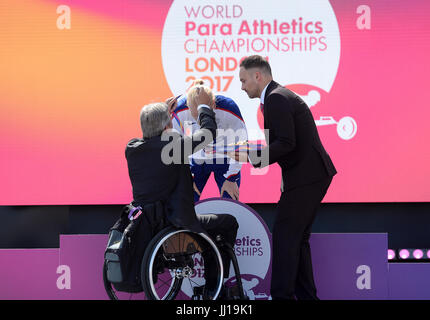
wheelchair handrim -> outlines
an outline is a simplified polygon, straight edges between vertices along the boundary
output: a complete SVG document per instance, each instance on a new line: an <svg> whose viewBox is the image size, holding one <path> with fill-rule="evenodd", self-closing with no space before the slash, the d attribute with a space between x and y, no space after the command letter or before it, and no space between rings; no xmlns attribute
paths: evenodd
<svg viewBox="0 0 430 320"><path fill-rule="evenodd" d="M195 233L189 230L175 230L177 231L170 232L164 236L161 240L159 240L156 246L151 252L157 253L164 241L170 237L178 233L183 232L188 232L192 233L197 234L209 242L209 243L214 250L216 254L220 269L220 273L221 281L219 281L218 287L214 296L214 300L217 298L221 290L222 285L223 281L222 281L224 273L222 259L219 251L215 244L210 237L203 233ZM152 273L151 271L149 278L149 283L152 291L154 295L157 300L162 300L165 298L168 293L161 299L158 295L156 291L155 286L153 280ZM149 270L153 270L154 261L155 261L156 254L153 254L150 260L149 265Z"/></svg>

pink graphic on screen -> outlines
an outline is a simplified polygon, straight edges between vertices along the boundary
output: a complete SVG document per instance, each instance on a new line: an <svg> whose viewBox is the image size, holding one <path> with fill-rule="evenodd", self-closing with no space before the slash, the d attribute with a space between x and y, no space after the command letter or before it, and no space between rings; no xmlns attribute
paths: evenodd
<svg viewBox="0 0 430 320"><path fill-rule="evenodd" d="M0 17L0 35L2 44L0 52L0 205L124 204L133 200L124 153L126 144L132 138L140 136L139 113L142 105L163 100L179 92L172 92L162 57L163 28L173 1L76 1L20 1L4 0ZM410 202L430 201L429 107L430 93L427 87L430 70L430 22L424 13L429 12L430 4L420 1L372 1L369 5L372 17L370 30L357 29L357 8L361 3L335 0L329 2L335 15L340 36L340 56L334 79L328 90L316 85L300 82L282 84L301 95L310 106L322 141L338 171L324 201L329 202ZM280 195L280 169L275 163L266 174L254 175L247 163L243 167L239 201L250 203L277 202ZM61 5L69 6L71 11L71 29L57 29L57 8ZM253 111L258 129L258 99L240 103L242 113L248 108ZM211 179L202 194L202 199L219 195L217 186ZM275 80L283 65L272 65ZM169 34L167 39L174 44L176 35ZM240 100L239 94L230 98ZM236 75L232 83L239 81Z"/></svg>

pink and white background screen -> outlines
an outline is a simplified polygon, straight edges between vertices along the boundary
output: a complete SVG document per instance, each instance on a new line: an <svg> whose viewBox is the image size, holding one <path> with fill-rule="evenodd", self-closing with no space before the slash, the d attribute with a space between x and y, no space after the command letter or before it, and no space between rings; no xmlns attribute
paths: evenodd
<svg viewBox="0 0 430 320"><path fill-rule="evenodd" d="M238 62L245 56L258 53L269 58L275 80L298 93L307 101L315 118L322 141L338 171L325 198L326 202L424 202L430 200L430 81L430 4L426 1L373 0L364 5L362 1L286 1L266 0L264 7L260 1L132 0L113 1L57 0L3 0L0 4L0 205L124 204L131 201L131 191L124 151L129 139L140 136L139 111L142 106L184 92L194 78L204 77L217 93L229 96L238 103L252 139L261 139L257 113L259 101L249 99L240 89ZM275 164L265 174L255 175L248 165L243 165L239 200L248 203L276 202L279 198L280 170ZM216 185L211 180L201 198L218 196Z"/></svg>

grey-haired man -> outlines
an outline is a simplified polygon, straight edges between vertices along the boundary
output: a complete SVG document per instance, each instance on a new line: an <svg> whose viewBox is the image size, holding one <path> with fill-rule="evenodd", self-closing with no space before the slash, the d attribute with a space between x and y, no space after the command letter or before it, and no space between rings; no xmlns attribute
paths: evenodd
<svg viewBox="0 0 430 320"><path fill-rule="evenodd" d="M214 104L207 93L207 88L196 88L197 92L189 92L190 106L193 110L201 129L194 133L192 137L183 137L171 130L172 124L167 104L162 102L148 105L142 108L140 117L143 137L132 139L127 145L125 153L128 165L128 169L133 191L133 205L138 206L159 201L163 202L167 221L178 228L184 228L199 232L205 231L213 238L220 235L233 247L236 238L238 226L236 219L232 216L227 214L217 215L203 215L197 216L194 207L194 200L192 178L188 162L188 156L212 142L216 134L215 114L212 109ZM224 263L224 277L228 276L230 260L227 255L222 254ZM167 157L165 150L179 151L180 157Z"/></svg>

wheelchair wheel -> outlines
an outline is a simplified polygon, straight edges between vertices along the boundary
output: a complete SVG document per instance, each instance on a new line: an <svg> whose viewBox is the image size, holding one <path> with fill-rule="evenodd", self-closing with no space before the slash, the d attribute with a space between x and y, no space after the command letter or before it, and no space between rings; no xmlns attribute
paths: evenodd
<svg viewBox="0 0 430 320"><path fill-rule="evenodd" d="M148 299L145 294L142 290L138 292L128 292L120 291L116 290L115 286L108 280L107 275L107 264L108 263L104 262L103 269L103 277L104 287L107 294L110 300L148 300Z"/></svg>
<svg viewBox="0 0 430 320"><path fill-rule="evenodd" d="M141 272L142 286L147 298L153 300L207 300L216 299L220 293L223 282L223 265L220 253L214 242L205 234L199 234L186 230L178 230L174 228L166 228L154 237L146 249L142 262Z"/></svg>
<svg viewBox="0 0 430 320"><path fill-rule="evenodd" d="M114 300L118 300L117 295L116 297L115 291L112 285L107 278L107 265L106 260L103 265L103 284L104 282L105 291L107 292L109 299Z"/></svg>

